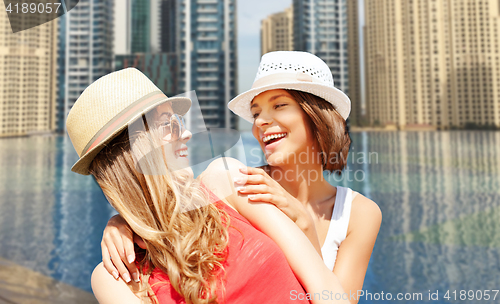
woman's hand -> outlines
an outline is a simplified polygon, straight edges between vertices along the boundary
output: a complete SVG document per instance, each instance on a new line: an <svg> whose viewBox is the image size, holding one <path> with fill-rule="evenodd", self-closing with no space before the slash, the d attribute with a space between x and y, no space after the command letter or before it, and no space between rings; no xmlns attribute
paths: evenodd
<svg viewBox="0 0 500 304"><path fill-rule="evenodd" d="M263 202L273 204L292 220L306 235L319 253L321 256L321 251L317 234L312 217L308 212L302 203L290 194L277 182L268 175L263 169L250 167L240 169L240 173L247 174L246 178L235 179L234 181L238 186L236 189L240 195L247 195L250 202Z"/></svg>
<svg viewBox="0 0 500 304"><path fill-rule="evenodd" d="M134 262L135 258L134 241L142 248L146 247L142 239L137 236L131 229L125 220L119 215L114 215L109 221L103 233L103 238L101 244L103 263L104 268L116 279L117 279L121 276L124 281L129 282L131 281L131 273L132 275L132 279L137 282L139 281L139 273Z"/></svg>

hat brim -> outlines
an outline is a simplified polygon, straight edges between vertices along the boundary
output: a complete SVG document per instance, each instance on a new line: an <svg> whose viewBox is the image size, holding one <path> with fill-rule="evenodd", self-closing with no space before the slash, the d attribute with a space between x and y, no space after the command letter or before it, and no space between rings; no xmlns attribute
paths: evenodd
<svg viewBox="0 0 500 304"><path fill-rule="evenodd" d="M167 102L172 102L172 108L175 114L183 115L186 114L189 110L191 106L191 100L186 97L173 97L169 98L161 99L131 117L130 119L123 121L122 125L104 139L103 138L102 142L90 150L84 155L72 166L71 171L84 175L89 175L89 167L91 163L96 156L108 143L122 132L126 128L140 117L151 110L160 105Z"/></svg>
<svg viewBox="0 0 500 304"><path fill-rule="evenodd" d="M237 96L229 102L228 106L231 111L237 115L252 123L255 122L251 113L250 106L251 101L258 95L266 91L276 89L280 89L295 90L309 93L322 98L333 105L336 110L346 121L350 113L351 105L349 97L343 92L337 88L326 86L322 84L307 82L286 82L276 83L251 89Z"/></svg>

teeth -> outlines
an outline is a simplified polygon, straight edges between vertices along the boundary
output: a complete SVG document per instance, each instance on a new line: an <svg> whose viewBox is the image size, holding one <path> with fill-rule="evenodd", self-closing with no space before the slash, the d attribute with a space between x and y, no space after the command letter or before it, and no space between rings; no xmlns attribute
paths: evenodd
<svg viewBox="0 0 500 304"><path fill-rule="evenodd" d="M177 157L181 157L189 155L188 154L187 150L182 150L176 153Z"/></svg>
<svg viewBox="0 0 500 304"><path fill-rule="evenodd" d="M271 140L273 139L285 137L287 133L283 133L279 134L275 134L269 135L263 138L263 142L266 143Z"/></svg>

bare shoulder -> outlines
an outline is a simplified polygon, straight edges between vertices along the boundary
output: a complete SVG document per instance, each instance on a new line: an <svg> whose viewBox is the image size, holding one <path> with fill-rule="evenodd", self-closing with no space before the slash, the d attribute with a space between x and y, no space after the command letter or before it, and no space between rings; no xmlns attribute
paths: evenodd
<svg viewBox="0 0 500 304"><path fill-rule="evenodd" d="M221 186L221 179L225 180L230 178L232 184L232 179L245 176L245 175L240 172L238 168L245 167L243 163L233 158L227 157L222 157L224 158L219 158L211 162L207 168L200 176L201 180L205 185L210 186Z"/></svg>
<svg viewBox="0 0 500 304"><path fill-rule="evenodd" d="M238 170L246 165L236 159L228 157L219 158L210 163L206 170L200 175L200 179L207 188L220 198L231 206L235 208L235 201L238 197L234 188L234 178L244 178L247 176Z"/></svg>
<svg viewBox="0 0 500 304"><path fill-rule="evenodd" d="M146 303L152 303L149 298L144 296L140 291L141 289L139 285L132 281L132 283L128 284L120 278L117 280L111 275L107 271L101 262L94 270L92 274L91 283L92 289L96 298L100 304L115 303L135 304ZM140 297L142 296L142 303Z"/></svg>
<svg viewBox="0 0 500 304"><path fill-rule="evenodd" d="M350 219L349 224L348 233L354 230L358 230L360 228L374 230L378 233L382 219L382 213L379 207L375 202L361 194L357 194L352 203Z"/></svg>

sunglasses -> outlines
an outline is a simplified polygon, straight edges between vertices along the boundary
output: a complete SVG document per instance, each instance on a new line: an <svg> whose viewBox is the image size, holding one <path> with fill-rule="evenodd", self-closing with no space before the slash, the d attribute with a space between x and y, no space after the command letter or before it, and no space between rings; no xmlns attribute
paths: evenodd
<svg viewBox="0 0 500 304"><path fill-rule="evenodd" d="M175 141L181 138L183 132L186 130L184 118L181 116L177 114L172 114L166 121L162 122L158 122L160 133L161 131L162 137L167 137L165 136L171 135L171 141Z"/></svg>

